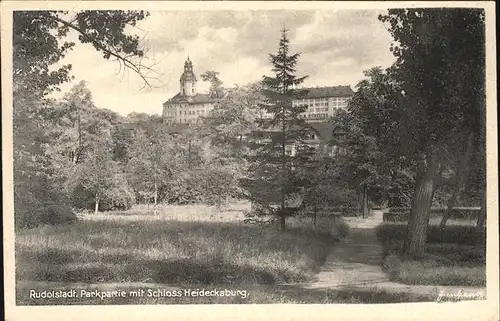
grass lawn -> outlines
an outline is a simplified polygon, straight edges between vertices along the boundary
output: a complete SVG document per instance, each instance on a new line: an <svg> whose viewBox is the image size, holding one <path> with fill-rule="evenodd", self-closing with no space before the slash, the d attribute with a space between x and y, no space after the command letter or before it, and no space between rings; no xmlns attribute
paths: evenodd
<svg viewBox="0 0 500 321"><path fill-rule="evenodd" d="M231 220L239 210L208 214L214 217L206 219L207 213L203 213L203 218L194 211L171 215L170 207L162 209L158 215L152 215L152 210L143 209L126 212L113 212L90 216L73 224L61 226L47 226L16 232L16 279L18 283L45 282L50 285L60 282L69 286L76 283L91 284L111 283L122 284L133 282L162 285L172 285L184 288L225 286L236 288L262 286L254 290L253 302L280 302L299 299L284 297L273 287L282 283L304 282L316 273L339 237L348 232L342 220L320 222L320 230L314 231L301 220L290 219L288 231L280 231L271 226L247 225L238 220ZM27 303L26 296L22 295L17 301ZM25 289L18 285L18 293L22 294ZM219 298L203 298L209 301ZM152 301L146 298L145 303ZM67 299L69 305L72 300Z"/></svg>
<svg viewBox="0 0 500 321"><path fill-rule="evenodd" d="M384 268L390 277L392 281L408 284L429 285L486 286L486 264L484 247L477 246L479 236L476 232L474 226L462 226L455 224L451 224L441 231L437 226L430 226L428 233L427 253L423 260L411 260L400 253L405 237L407 225L403 224L394 224L389 223L378 226L377 235L384 245L385 251Z"/></svg>

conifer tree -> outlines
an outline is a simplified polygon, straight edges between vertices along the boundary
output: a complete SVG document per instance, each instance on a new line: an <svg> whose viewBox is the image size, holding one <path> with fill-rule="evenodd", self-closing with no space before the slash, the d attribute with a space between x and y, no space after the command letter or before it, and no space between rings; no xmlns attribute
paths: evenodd
<svg viewBox="0 0 500 321"><path fill-rule="evenodd" d="M277 213L279 217L281 230L286 228L286 199L297 190L297 185L293 183L293 152L287 153L287 146L292 147L301 141L306 134L305 121L298 116L305 110L306 106L293 106L292 101L303 96L306 92L297 88L308 76L296 77L297 64L300 53L290 54L290 42L287 36L287 30L283 28L277 54L269 54L269 59L272 65L273 76L264 76L262 81L264 101L261 106L269 116L259 122L268 139L257 155L261 158L260 167L266 167L262 172L269 187L279 191L279 197L280 209Z"/></svg>

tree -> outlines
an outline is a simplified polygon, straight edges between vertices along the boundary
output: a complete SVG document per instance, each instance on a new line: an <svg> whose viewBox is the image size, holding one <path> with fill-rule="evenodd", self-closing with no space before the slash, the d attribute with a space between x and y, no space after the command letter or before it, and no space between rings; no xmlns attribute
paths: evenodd
<svg viewBox="0 0 500 321"><path fill-rule="evenodd" d="M85 162L79 164L75 172L76 176L76 184L74 197L76 202L83 207L87 208L91 200L94 205L94 212L95 214L102 209L102 203L106 201L109 203L106 209L113 209L113 195L110 191L122 189L122 194L129 193L124 185L125 181L121 178L120 169L117 163L112 160L112 156L111 147L108 141L98 141L93 143L86 157ZM119 206L123 209L128 209L130 202L126 200L124 204Z"/></svg>
<svg viewBox="0 0 500 321"><path fill-rule="evenodd" d="M95 140L109 133L113 124L111 119L107 119L101 110L97 109L92 100L92 96L84 81L77 84L67 93L63 97L62 101L54 106L56 108L44 109L44 114L47 119L51 121L52 125L50 130L54 131L53 136L56 142L54 146L57 150L56 152L66 157L74 164L80 163L89 146Z"/></svg>
<svg viewBox="0 0 500 321"><path fill-rule="evenodd" d="M35 227L41 224L52 224L75 221L76 217L71 209L68 194L60 187L64 185L64 178L58 166L53 162L46 149L52 142L50 135L46 130L50 125L40 112L46 108L52 108L53 101L43 101L28 92L19 93L13 103L13 123L14 147L13 151L14 165L14 194L15 214L14 221L16 228L28 228ZM38 119L35 123L30 118Z"/></svg>
<svg viewBox="0 0 500 321"><path fill-rule="evenodd" d="M261 164L264 168L262 174L268 178L268 182L275 182L270 186L277 186L280 191L280 210L278 214L280 218L280 226L282 230L286 228L285 204L287 197L297 191L297 187L292 184L287 184L287 178L292 178L291 156L287 155L286 146L302 139L306 135L305 122L299 116L307 107L299 107L292 105L292 101L307 93L296 89L307 77L296 77L296 67L300 53L290 54L289 42L286 29L283 28L277 54L269 54L269 59L273 67L274 77L264 76L262 81L264 101L259 105L271 115L271 120L261 120L260 123L266 131L271 132L270 141L262 149L260 154L266 158Z"/></svg>
<svg viewBox="0 0 500 321"><path fill-rule="evenodd" d="M126 118L131 122L136 123L142 124L146 124L149 122L150 118L149 114L146 113L132 112L128 114Z"/></svg>
<svg viewBox="0 0 500 321"><path fill-rule="evenodd" d="M65 11L15 11L13 19L13 62L14 90L26 90L46 94L54 90L58 90L58 85L71 80L71 65L65 65L54 71L50 70L52 65L56 63L64 57L66 53L74 47L75 43L66 41L59 45L60 41L67 36L70 30L76 32L81 43L90 43L97 51L102 52L104 59L114 58L125 67L132 69L147 83L148 77L144 72L152 69L141 64L140 59L132 60L131 59L144 57L144 50L141 46L139 37L125 34L125 28L129 25L133 26L150 14L143 11L108 11L91 10L72 13Z"/></svg>
<svg viewBox="0 0 500 321"><path fill-rule="evenodd" d="M328 167L330 160L321 145L317 150L313 150L313 148L308 148L302 153L307 159L304 166L299 168L301 177L305 184L304 183L305 190L304 205L312 206L313 210L313 229L317 229L317 215L318 209L328 205L328 200L331 198L333 190L331 186L334 180Z"/></svg>
<svg viewBox="0 0 500 321"><path fill-rule="evenodd" d="M159 191L161 187L172 175L173 166L172 155L172 148L169 136L165 127L152 121L147 131L139 129L135 133L132 144L130 148L130 158L127 164L127 172L130 181L141 198L148 201L153 200L155 215L159 197Z"/></svg>
<svg viewBox="0 0 500 321"><path fill-rule="evenodd" d="M240 177L242 176L242 172L237 163L226 161L226 162L220 159L215 159L205 165L203 172L203 180L204 202L211 205L215 205L218 211L230 198L238 198L241 194L239 183Z"/></svg>
<svg viewBox="0 0 500 321"><path fill-rule="evenodd" d="M126 25L134 25L148 15L142 11L81 11L72 13L60 11L15 11L13 17L13 67L14 167L15 182L14 191L16 226L20 227L33 226L43 223L56 223L70 217L75 218L68 206L68 194L60 187L66 183L61 177L59 169L64 168L63 163L54 161L53 138L54 113L47 113L58 109L51 100L45 97L54 90L59 90L59 85L72 79L70 72L72 65L64 65L53 71L53 66L63 58L67 52L73 48L74 43L64 40L71 29L78 34L80 43L91 43L96 50L102 52L105 59L117 59L122 65L136 71L147 83L148 79L147 72L153 70L141 64L140 60L145 54L138 37L125 34ZM75 162L81 145L75 144L74 137L78 143L78 134L68 138L67 151L77 152L72 156ZM68 110L69 114L64 116L71 121L76 119L70 115L74 112Z"/></svg>
<svg viewBox="0 0 500 321"><path fill-rule="evenodd" d="M390 68L389 73L396 83L394 92L401 96L395 102L394 111L399 111L406 125L413 125L403 129L402 136L407 152L401 155L409 158L413 162L416 175L407 238L403 249L409 256L417 258L424 255L430 208L436 185L436 179L447 153L447 148L452 144L454 131L459 128L466 132L479 133L484 130L485 98L484 94L485 78L485 54L484 11L476 9L392 9L378 18L383 22L389 24L389 30L395 42L390 48L397 59L395 64Z"/></svg>
<svg viewBox="0 0 500 321"><path fill-rule="evenodd" d="M344 151L338 158L343 179L350 187L359 191L365 191L371 196L370 198L379 202L387 201L390 206L409 206L411 202L411 193L414 182L414 172L412 160L406 153L407 126L411 124L411 118L405 116L400 109L401 99L391 75L376 67L364 72L366 78L356 85L357 90L349 103L347 112L339 112L332 119L344 134L336 142Z"/></svg>
<svg viewBox="0 0 500 321"><path fill-rule="evenodd" d="M229 90L223 98L216 101L214 105L214 109L210 111L209 115L203 119L204 127L208 130L207 134L211 139L212 144L216 146L225 147L229 151L235 151L235 153L240 155L244 146L244 138L248 137L250 134L258 128L256 121L258 117L259 108L259 104L262 99L261 91L261 87L259 83L255 83L240 87Z"/></svg>
<svg viewBox="0 0 500 321"><path fill-rule="evenodd" d="M126 165L129 160L130 156L130 149L133 142L133 137L131 129L126 127L126 125L122 124L117 124L113 129L112 133L113 145L113 160L119 162L122 166Z"/></svg>
<svg viewBox="0 0 500 321"><path fill-rule="evenodd" d="M213 71L205 71L201 76L202 80L204 81L208 81L211 85L209 90L209 94L211 98L216 100L221 99L225 96L225 91L222 85L224 85L223 84L219 77L219 72Z"/></svg>
<svg viewBox="0 0 500 321"><path fill-rule="evenodd" d="M455 175L452 188L452 194L449 198L446 211L440 223L440 227L442 230L445 226L447 221L451 215L453 208L456 204L458 200L466 178L468 173L467 174L468 165L470 161L471 155L473 152L474 137L474 133L471 131L466 139L464 148L460 148L461 155L458 156L459 162L455 166Z"/></svg>

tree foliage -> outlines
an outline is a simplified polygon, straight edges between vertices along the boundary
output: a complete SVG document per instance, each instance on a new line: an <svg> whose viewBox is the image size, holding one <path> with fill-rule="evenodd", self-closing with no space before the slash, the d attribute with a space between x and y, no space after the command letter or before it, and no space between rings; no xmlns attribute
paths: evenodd
<svg viewBox="0 0 500 321"><path fill-rule="evenodd" d="M223 98L225 95L225 90L223 86L223 82L220 80L219 76L219 72L213 71L214 70L210 70L205 72L201 75L201 79L210 83L209 96L216 101Z"/></svg>
<svg viewBox="0 0 500 321"><path fill-rule="evenodd" d="M125 34L126 26L135 24L146 17L148 13L141 11L107 11L91 10L77 12L59 11L15 11L13 19L13 64L14 88L18 90L27 90L46 94L53 90L57 90L59 85L72 79L70 72L71 68L70 64L62 66L55 70L51 70L53 65L58 62L75 46L74 42L64 41L70 30L77 32L79 42L92 44L95 49L103 53L103 58L107 59L114 58L127 67L131 68L140 75L145 67L138 62L131 61L132 57L143 57L144 51L137 36Z"/></svg>
<svg viewBox="0 0 500 321"><path fill-rule="evenodd" d="M46 148L51 144L50 134L45 130L49 125L40 112L45 108L49 108L53 102L40 100L27 93L15 97L13 109L13 125L14 145L13 154L14 162L13 166L14 172L14 194L15 216L14 223L17 228L34 227L43 224L51 224L74 221L76 218L71 209L69 196L60 189L64 182L64 178L61 174L60 169L52 160Z"/></svg>
<svg viewBox="0 0 500 321"><path fill-rule="evenodd" d="M345 153L339 156L341 163L344 180L349 182L351 187L359 190L366 187L372 199L379 202L387 202L391 206L410 206L412 189L414 182L414 156L406 147L406 140L411 139L405 132L411 122L411 118L405 116L404 110L400 110L401 96L395 84L395 80L380 68L376 67L365 72L365 79L358 84L356 93L349 103L347 113L338 113L332 121L337 123L345 134L338 143L343 147Z"/></svg>
<svg viewBox="0 0 500 321"><path fill-rule="evenodd" d="M204 123L209 130L208 134L213 144L221 147L224 146L229 150L241 151L244 146L244 139L258 128L257 122L259 109L259 103L262 99L262 95L260 94L261 86L258 82L246 86L238 87L228 91L224 97L215 102L214 108L204 120Z"/></svg>
<svg viewBox="0 0 500 321"><path fill-rule="evenodd" d="M78 33L80 42L92 44L96 50L101 51L105 59L115 58L123 65L134 70L146 81L145 70L139 60L144 53L139 40L136 36L126 34L125 29L127 25L133 25L138 21L144 19L147 13L140 11L82 11L76 12L54 11L15 11L13 18L13 70L14 172L15 182L14 191L15 221L17 227L30 227L47 223L54 224L61 221L67 221L76 219L70 208L70 189L69 178L75 165L81 161L80 156L87 147L88 139L79 134L89 133L101 126L103 121L111 121L112 113L94 110L93 106L84 104L91 101L83 85L78 86L59 104L47 98L48 94L55 90L59 90L59 85L72 79L70 64L57 67L56 65L76 44L66 40L70 30ZM101 114L84 119L91 111Z"/></svg>
<svg viewBox="0 0 500 321"><path fill-rule="evenodd" d="M391 108L384 115L390 121L381 127L383 134L381 144L387 138L397 137L391 146L397 146L397 153L391 158L402 159L413 168L415 175L414 191L412 197L412 208L405 245L405 252L412 257L421 257L425 251L426 235L430 208L439 177L447 163L447 159L456 157L456 153L449 152L457 146L456 136L466 137L472 131L479 137L483 136L485 101L484 93L485 71L484 11L476 9L443 8L427 9L392 9L378 18L389 25L388 29L394 39L391 49L397 61L387 72L391 90L378 96L383 110L386 97L390 97Z"/></svg>

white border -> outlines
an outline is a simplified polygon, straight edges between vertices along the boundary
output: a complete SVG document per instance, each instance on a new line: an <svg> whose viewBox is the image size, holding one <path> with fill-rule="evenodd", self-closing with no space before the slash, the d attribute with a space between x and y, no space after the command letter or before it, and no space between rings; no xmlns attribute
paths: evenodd
<svg viewBox="0 0 500 321"><path fill-rule="evenodd" d="M261 2L257 1L231 2L167 2L73 1L1 1L2 71L2 132L3 182L5 310L7 320L30 320L35 319L62 320L100 320L104 319L123 320L163 320L167 319L212 320L266 320L270 319L289 320L379 320L498 320L499 285L498 264L498 201L496 79L496 64L495 3L486 1L470 2L305 2ZM333 10L348 9L384 9L391 8L413 7L483 7L486 12L487 82L486 86L487 98L487 237L487 300L483 301L450 303L416 303L343 305L339 304L325 305L296 305L292 304L260 305L180 305L157 306L153 305L101 306L15 306L14 251L14 235L12 209L13 200L12 185L12 86L11 82L12 68L12 39L12 10L33 10L56 9L74 10L89 9L141 9L149 11L162 10Z"/></svg>

